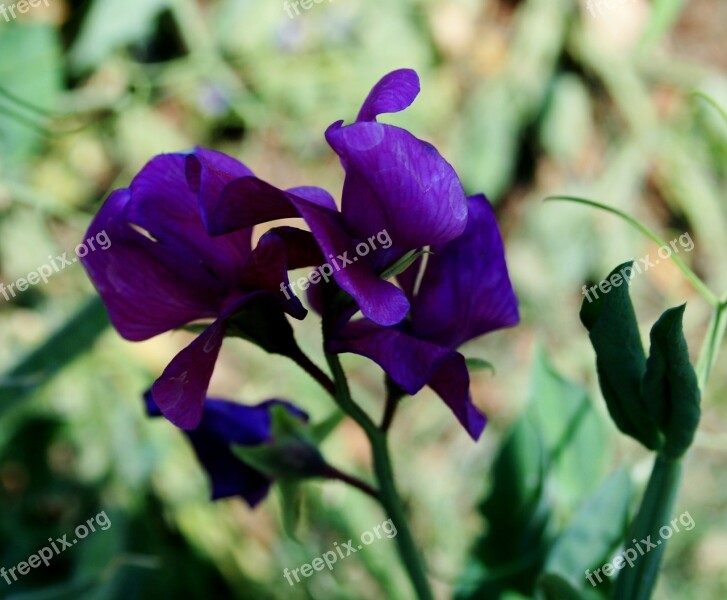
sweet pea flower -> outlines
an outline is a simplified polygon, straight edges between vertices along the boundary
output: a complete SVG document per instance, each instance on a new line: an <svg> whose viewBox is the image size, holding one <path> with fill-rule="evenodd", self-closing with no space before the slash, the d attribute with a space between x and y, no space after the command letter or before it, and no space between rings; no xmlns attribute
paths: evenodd
<svg viewBox="0 0 727 600"><path fill-rule="evenodd" d="M378 114L400 111L409 106L419 92L419 82L415 71L405 69L392 72L376 84L365 101L355 123L344 127L340 121L328 127L325 138L340 158L346 174L340 212L330 194L317 188L305 187L281 190L255 177L240 163L232 164L229 158L201 148L188 157L188 174L191 186L200 191L200 203L207 228L212 235L227 234L262 223L285 218L302 217L310 229L325 260L344 264L332 273L335 282L350 295L367 318L380 325L393 325L405 319L410 307L406 294L392 283L380 278L385 268L409 251L433 244L443 244L461 235L467 223L467 200L457 174L432 145L418 139L406 130L376 121ZM386 230L393 243L389 248L357 257L354 248ZM216 180L216 185L199 185L206 180Z"/></svg>
<svg viewBox="0 0 727 600"><path fill-rule="evenodd" d="M252 230L247 228L214 238L209 236L202 221L197 194L188 187L185 154L167 154L154 157L136 176L129 187L112 192L90 225L87 236L105 230L114 244L107 250L88 254L82 262L107 309L112 323L123 337L132 341L141 341L200 320L213 320L202 333L175 357L154 384L151 393L162 414L181 428L193 429L201 422L207 390L230 318L255 302L272 300L279 309L300 320L307 312L298 299L281 293L280 281L287 282L287 270L321 261L309 233L292 228L276 228L265 234L253 251L251 240ZM212 174L203 182L207 186L218 185L219 176ZM218 160L221 167L237 162L227 158Z"/></svg>
<svg viewBox="0 0 727 600"><path fill-rule="evenodd" d="M185 432L199 461L210 477L212 488L212 500L240 495L250 507L255 507L267 494L274 480L240 460L232 451L232 446L256 447L272 441L272 422L271 409L276 406L284 406L292 416L307 421L307 415L292 404L278 400L269 400L254 406L248 406L220 399L208 398L205 402L201 421L196 429ZM144 397L148 415L154 417L162 414L149 390Z"/></svg>
<svg viewBox="0 0 727 600"><path fill-rule="evenodd" d="M487 420L473 404L469 391L469 375L464 356L455 350L462 344L491 331L516 325L519 321L518 304L508 273L502 240L491 205L483 195L468 197L469 220L464 233L452 241L433 245L417 290L415 286L423 260L418 261L398 278L411 304L411 314L408 320L394 327L383 327L367 319L353 320L333 334L328 341L329 351L337 353L351 352L367 357L377 363L399 387L412 396L427 384L441 397L473 439L478 440Z"/></svg>

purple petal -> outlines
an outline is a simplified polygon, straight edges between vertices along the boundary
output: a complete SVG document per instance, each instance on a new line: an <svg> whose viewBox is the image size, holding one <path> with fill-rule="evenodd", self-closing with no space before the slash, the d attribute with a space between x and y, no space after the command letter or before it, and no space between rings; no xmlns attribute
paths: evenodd
<svg viewBox="0 0 727 600"><path fill-rule="evenodd" d="M241 232L215 239L210 238L202 223L196 198L186 185L183 155L161 155L150 161L135 178L130 188L118 190L110 195L88 229L87 237L95 237L104 232L111 243L108 249L91 252L81 260L107 308L112 322L123 337L136 341L149 338L192 321L216 316L227 295L238 285L240 266L250 253L250 232Z"/></svg>
<svg viewBox="0 0 727 600"><path fill-rule="evenodd" d="M202 418L207 392L224 336L224 323L222 319L218 319L184 349L173 358L160 377L156 380L151 389L153 399L159 409L166 418L179 427L185 429L195 429Z"/></svg>
<svg viewBox="0 0 727 600"><path fill-rule="evenodd" d="M231 445L256 446L269 442L271 433L271 420L270 409L276 405L283 405L294 415L302 419L307 419L307 415L292 404L275 400L267 401L255 406L247 406L223 400L208 398L205 404L204 413L197 429L185 432L192 444L198 459L207 472L211 480L213 500L226 497L242 496L252 508L265 497L272 481L237 458L231 450ZM154 402L151 393L146 393L145 398L148 413L153 416L159 415L160 411Z"/></svg>
<svg viewBox="0 0 727 600"><path fill-rule="evenodd" d="M223 153L200 147L196 147L193 153L186 156L185 166L186 180L191 190L198 195L199 204L202 209L203 216L207 215L218 201L225 186L232 181L241 177L254 176L253 172L242 163Z"/></svg>
<svg viewBox="0 0 727 600"><path fill-rule="evenodd" d="M462 186L453 168L432 145L416 138L403 129L374 122L362 122L343 127L337 122L326 131L326 140L340 157L346 173L343 192L342 211L346 226L361 240L386 230L397 248L407 250L448 241L458 236L464 231L467 220L467 200Z"/></svg>
<svg viewBox="0 0 727 600"><path fill-rule="evenodd" d="M412 103L420 91L419 79L417 73L411 69L401 69L392 72L383 77L373 88L364 102L356 121L375 121L377 115L384 113L392 113L402 111Z"/></svg>
<svg viewBox="0 0 727 600"><path fill-rule="evenodd" d="M469 340L494 330L516 325L519 321L518 304L509 276L506 263L503 243L491 205L483 195L469 197L469 222L463 235L449 243L432 247L417 296L412 302L412 329L415 335L440 345L454 349Z"/></svg>
<svg viewBox="0 0 727 600"><path fill-rule="evenodd" d="M391 378L398 385L411 395L416 393L428 383L444 401L471 436L477 441L485 425L485 419L472 403L469 391L469 377L463 356L449 349L418 339L394 328L383 328L363 319L348 324L337 336L329 341L329 351L337 353L350 352L364 356L376 362Z"/></svg>
<svg viewBox="0 0 727 600"><path fill-rule="evenodd" d="M228 231L237 227L247 227L267 221L294 216L304 218L330 268L328 275L333 277L337 284L355 299L365 316L380 324L388 325L400 322L408 313L409 303L402 291L391 283L380 279L376 270L368 260L358 260L355 250L355 243L346 230L341 220L340 214L329 207L332 201L327 193L316 188L296 188L297 193L281 190L255 178L243 178L233 182L227 186L220 202L208 217L214 232Z"/></svg>

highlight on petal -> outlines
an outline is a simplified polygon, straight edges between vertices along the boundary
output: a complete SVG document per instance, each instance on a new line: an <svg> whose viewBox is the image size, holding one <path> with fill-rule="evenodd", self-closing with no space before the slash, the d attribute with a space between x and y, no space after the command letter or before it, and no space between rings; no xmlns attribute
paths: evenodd
<svg viewBox="0 0 727 600"><path fill-rule="evenodd" d="M494 330L516 325L519 321L518 302L509 277L503 243L492 207L483 194L468 198L469 218L466 230L462 236L446 244L434 245L431 250L417 295L412 301L412 328L415 335L440 345L454 349L469 340Z"/></svg>
<svg viewBox="0 0 727 600"><path fill-rule="evenodd" d="M339 156L346 172L343 192L342 213L347 227L360 239L364 239L386 229L397 247L406 250L449 241L464 232L467 221L467 200L460 180L452 167L431 144L418 139L404 129L374 122L360 122L344 127L338 123L331 126L326 133L327 142Z"/></svg>
<svg viewBox="0 0 727 600"><path fill-rule="evenodd" d="M420 91L419 77L413 69L400 69L385 75L372 89L363 104L356 121L375 121L378 114L399 112L410 106Z"/></svg>

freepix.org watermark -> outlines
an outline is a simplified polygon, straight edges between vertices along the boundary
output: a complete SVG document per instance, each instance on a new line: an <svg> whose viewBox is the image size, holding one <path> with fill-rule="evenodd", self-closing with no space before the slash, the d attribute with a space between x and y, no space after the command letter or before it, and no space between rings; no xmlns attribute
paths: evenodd
<svg viewBox="0 0 727 600"><path fill-rule="evenodd" d="M598 289L605 295L614 287L619 287L624 283L628 284L630 279L635 273L640 274L659 264L662 259L667 260L671 255L680 253L680 248L689 253L694 247L694 243L689 233L684 233L667 244L660 246L657 253L660 258L652 261L649 254L639 259L634 261L633 266L626 266L617 273L613 273L609 279L605 279L589 288L584 284L582 288L582 293L590 303L599 298ZM595 298L590 298L592 293ZM679 246L676 245L678 240Z"/></svg>
<svg viewBox="0 0 727 600"><path fill-rule="evenodd" d="M15 281L8 284L0 283L0 294L8 301L19 293L26 291L30 287L42 282L47 283L50 277L56 273L77 262L79 258L83 258L91 252L98 249L107 250L111 245L111 240L104 230L78 245L75 250L76 257L71 259L67 252L55 257L48 255L49 263L42 265L24 277L19 278Z"/></svg>
<svg viewBox="0 0 727 600"><path fill-rule="evenodd" d="M280 291L284 293L286 299L292 298L288 292L288 287L292 292L296 285L303 291L307 289L310 285L314 285L323 281L328 282L333 274L358 261L359 257L365 257L372 250L377 250L376 242L378 242L380 248L385 249L391 248L392 240L387 230L383 230L375 235L371 236L365 241L358 243L355 249L357 256L349 257L348 250L334 258L333 253L328 256L329 262L325 263L312 271L306 277L302 277L288 285L283 282L280 286Z"/></svg>
<svg viewBox="0 0 727 600"><path fill-rule="evenodd" d="M8 4L4 3L0 4L0 14L6 22L16 19L18 14L24 14L30 11L31 8L38 8L41 4L49 8L49 0L21 0L13 4Z"/></svg>
<svg viewBox="0 0 727 600"><path fill-rule="evenodd" d="M301 14L298 7L299 7L306 11L311 9L314 4L320 4L325 0L293 0L292 2L286 1L283 3L283 7L286 12L291 19ZM333 0L328 0L329 4Z"/></svg>
<svg viewBox="0 0 727 600"><path fill-rule="evenodd" d="M342 560L360 551L377 540L382 539L382 531L389 540L397 535L397 530L392 520L388 520L361 534L360 543L356 546L353 539L349 539L346 543L340 545L334 541L334 548L313 559L310 563L306 563L297 568L290 570L286 568L282 574L291 586L301 581L299 573L308 579L314 572L321 571L327 568L332 571L339 558Z"/></svg>
<svg viewBox="0 0 727 600"><path fill-rule="evenodd" d="M60 538L48 538L50 545L40 549L25 560L10 568L0 567L0 575L8 585L19 580L16 571L21 576L27 575L31 569L39 568L41 564L47 567L52 559L66 550L73 547L80 540L86 538L89 534L97 531L96 526L105 531L111 527L111 522L104 510L97 515L78 525L74 531L76 537L69 541L66 533Z"/></svg>
<svg viewBox="0 0 727 600"><path fill-rule="evenodd" d="M631 568L639 558L662 544L663 540L667 540L680 531L679 524L687 531L691 531L695 525L695 521L687 510L678 517L673 518L671 523L663 526L659 529L659 534L660 538L652 542L650 535L639 541L633 538L632 542L635 547L629 547L614 557L612 561L606 563L597 569L592 574L590 570L585 570L585 576L593 587L602 582L601 571L607 577L611 577L615 571L622 569L627 564ZM593 579L594 575L598 582Z"/></svg>

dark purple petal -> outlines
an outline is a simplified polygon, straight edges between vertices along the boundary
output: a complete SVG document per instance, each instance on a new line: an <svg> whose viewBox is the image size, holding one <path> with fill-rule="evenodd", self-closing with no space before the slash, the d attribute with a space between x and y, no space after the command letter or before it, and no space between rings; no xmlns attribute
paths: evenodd
<svg viewBox="0 0 727 600"><path fill-rule="evenodd" d="M193 429L198 426L202 417L207 392L224 336L224 320L218 319L208 327L184 349L173 358L160 377L156 380L151 389L151 393L154 401L165 417L180 428Z"/></svg>
<svg viewBox="0 0 727 600"><path fill-rule="evenodd" d="M202 223L196 197L187 187L184 172L184 157L180 155L161 155L149 162L133 181L130 189L117 190L110 195L89 227L86 237L93 237L104 231L112 244L107 249L91 252L81 260L107 308L112 322L123 337L133 341L144 340L194 320L215 317L226 297L239 283L239 272L250 251L250 232L241 232L214 239L210 238Z"/></svg>
<svg viewBox="0 0 727 600"><path fill-rule="evenodd" d="M412 302L412 329L414 334L437 344L454 349L469 340L494 330L515 325L519 322L518 303L508 274L503 243L491 205L483 195L469 197L469 219L466 230L462 236L446 244L433 246L416 298Z"/></svg>
<svg viewBox="0 0 727 600"><path fill-rule="evenodd" d="M208 398L205 404L204 413L198 427L194 430L185 432L193 446L195 453L211 479L213 500L226 497L242 496L252 508L266 496L271 483L269 479L236 457L231 450L231 445L256 446L269 442L271 433L271 420L270 409L276 405L285 406L294 416L307 420L307 415L292 404L275 400L270 400L255 406L247 406L223 400ZM147 411L152 417L161 414L153 399L152 395L149 391L145 396Z"/></svg>
<svg viewBox="0 0 727 600"><path fill-rule="evenodd" d="M429 381L429 385L449 407L463 426L474 440L478 440L486 424L486 418L475 406L472 402L469 390L470 384L469 374L466 365L465 359L460 353L454 353L440 363Z"/></svg>
<svg viewBox="0 0 727 600"><path fill-rule="evenodd" d="M346 173L343 192L342 211L346 226L360 239L364 240L386 229L394 246L403 251L452 240L463 232L467 221L467 200L462 186L454 170L432 145L416 138L405 130L393 126L363 121L342 128L340 122L331 126L326 133L327 141L340 157Z"/></svg>
<svg viewBox="0 0 727 600"><path fill-rule="evenodd" d="M420 91L418 74L413 69L400 69L387 74L374 86L363 104L356 121L375 121L378 114L391 113L402 111L412 103Z"/></svg>
<svg viewBox="0 0 727 600"><path fill-rule="evenodd" d="M390 376L392 380L409 394L415 394L426 384L430 385L444 401L471 436L477 440L485 425L485 419L472 403L469 391L469 377L463 356L449 349L418 339L394 328L383 328L363 319L348 324L337 336L329 341L329 351L337 353L350 352L364 356L374 361Z"/></svg>
<svg viewBox="0 0 727 600"><path fill-rule="evenodd" d="M280 190L256 178L243 178L233 182L226 187L222 200L208 217L214 232L228 231L236 227L249 227L263 222L294 216L303 218L310 229L326 262L330 264L330 273L337 284L355 299L364 315L383 326L400 322L408 314L409 304L403 292L391 283L381 279L368 260L358 260L355 250L355 241L350 236L342 223L340 214L329 207L330 197L325 191L314 188L295 188L297 193ZM350 264L343 265L346 260L350 260Z"/></svg>
<svg viewBox="0 0 727 600"><path fill-rule="evenodd" d="M198 195L198 200L203 216L207 215L218 201L226 185L232 181L241 177L254 176L253 172L243 164L235 159L223 153L197 146L192 153L186 156L185 165L186 180L191 190Z"/></svg>

